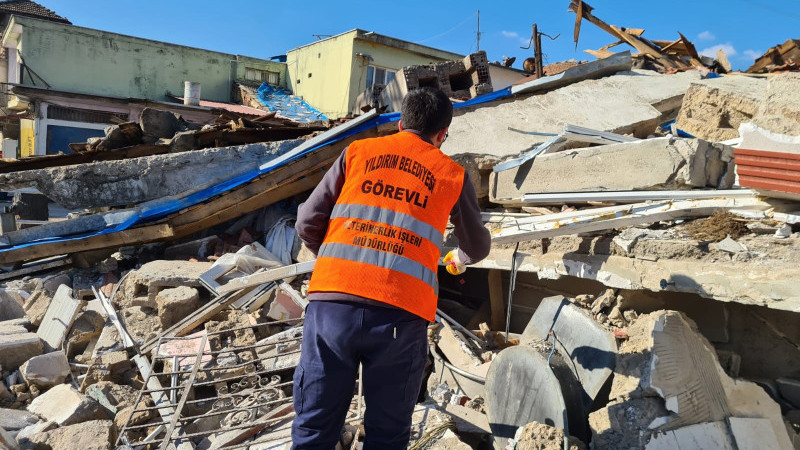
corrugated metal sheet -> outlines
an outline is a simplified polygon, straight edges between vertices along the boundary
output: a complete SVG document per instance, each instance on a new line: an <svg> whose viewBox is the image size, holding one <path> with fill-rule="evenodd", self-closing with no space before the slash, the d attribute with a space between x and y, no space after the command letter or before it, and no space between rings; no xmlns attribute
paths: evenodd
<svg viewBox="0 0 800 450"><path fill-rule="evenodd" d="M800 154L743 149L735 149L735 162L739 176L739 185L759 189L767 189L789 193L800 194Z"/></svg>

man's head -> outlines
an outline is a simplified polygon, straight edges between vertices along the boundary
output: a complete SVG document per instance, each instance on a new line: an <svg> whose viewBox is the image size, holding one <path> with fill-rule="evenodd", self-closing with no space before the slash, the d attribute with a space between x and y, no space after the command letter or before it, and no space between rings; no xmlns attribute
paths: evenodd
<svg viewBox="0 0 800 450"><path fill-rule="evenodd" d="M437 147L443 142L452 119L453 106L447 96L440 90L427 87L423 87L408 92L404 99L402 104L400 129L412 129L420 132L425 136L431 139Z"/></svg>

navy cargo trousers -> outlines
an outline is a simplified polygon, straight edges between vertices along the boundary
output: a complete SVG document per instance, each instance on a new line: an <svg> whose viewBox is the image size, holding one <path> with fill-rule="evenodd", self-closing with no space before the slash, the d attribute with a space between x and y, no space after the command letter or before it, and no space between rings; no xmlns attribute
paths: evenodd
<svg viewBox="0 0 800 450"><path fill-rule="evenodd" d="M363 372L363 391L366 407L364 422L365 430L364 450L381 450L406 449L409 439L412 413L420 390L423 372L427 361L427 321L411 313L402 310L346 301L311 301L306 310L300 362L294 376L294 407L296 414L292 429L293 450L333 450L339 438L354 393L359 362Z"/></svg>

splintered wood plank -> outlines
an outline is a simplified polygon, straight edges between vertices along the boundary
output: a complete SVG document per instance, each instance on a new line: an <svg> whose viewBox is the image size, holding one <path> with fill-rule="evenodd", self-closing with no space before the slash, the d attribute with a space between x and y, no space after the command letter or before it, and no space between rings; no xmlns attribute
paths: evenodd
<svg viewBox="0 0 800 450"><path fill-rule="evenodd" d="M62 284L57 290L39 327L36 333L44 343L47 351L60 350L67 333L75 320L84 302L77 300L72 297L72 289L67 286Z"/></svg>

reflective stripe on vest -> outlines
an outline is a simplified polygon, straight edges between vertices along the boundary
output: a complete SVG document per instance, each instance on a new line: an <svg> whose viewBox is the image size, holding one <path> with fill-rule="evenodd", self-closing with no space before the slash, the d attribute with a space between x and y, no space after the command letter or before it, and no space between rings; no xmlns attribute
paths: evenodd
<svg viewBox="0 0 800 450"><path fill-rule="evenodd" d="M405 229L414 233L420 237L429 241L434 244L437 248L441 248L443 241L443 234L430 225L417 219L410 215L384 208L357 204L336 204L333 209L331 219L338 218L352 218L366 220L373 222L379 222L386 225Z"/></svg>
<svg viewBox="0 0 800 450"><path fill-rule="evenodd" d="M438 287L437 274L420 263L401 256L376 250L347 244L335 243L325 243L320 248L318 255L320 257L330 257L368 264L400 272L419 279L433 288L435 295L438 295Z"/></svg>

